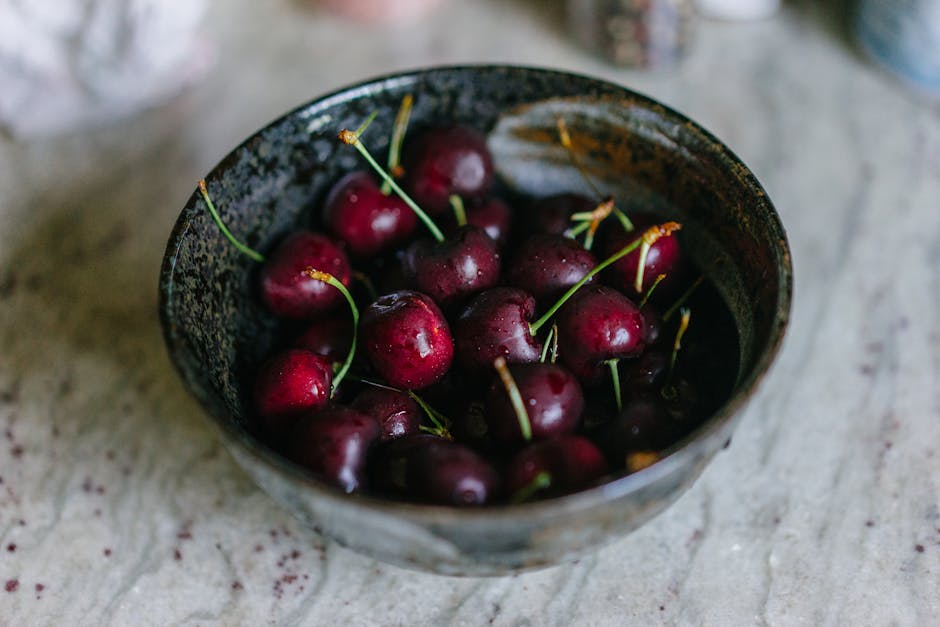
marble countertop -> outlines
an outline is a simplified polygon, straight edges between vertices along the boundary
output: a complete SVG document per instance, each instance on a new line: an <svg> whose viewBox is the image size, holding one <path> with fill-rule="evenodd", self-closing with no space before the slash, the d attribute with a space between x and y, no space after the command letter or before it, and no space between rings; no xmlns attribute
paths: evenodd
<svg viewBox="0 0 940 627"><path fill-rule="evenodd" d="M454 1L420 23L383 29L352 25L286 0L267 3L238 0L212 4L204 35L216 52L216 69L173 102L105 128L34 141L0 140L0 623L14 625L304 624L309 625L927 625L940 618L940 105L917 98L855 53L826 3L794 2L772 20L750 23L701 22L687 59L674 71L640 73L609 67L573 45L564 34L555 2ZM692 116L723 139L748 163L768 190L788 230L796 272L792 324L779 360L749 407L732 441L681 500L642 529L577 563L506 578L454 579L410 572L364 558L304 529L252 484L223 449L209 423L181 385L165 354L156 313L158 267L170 226L198 178L246 135L294 105L334 88L372 75L435 63L491 61L553 66L604 77L648 93Z"/></svg>

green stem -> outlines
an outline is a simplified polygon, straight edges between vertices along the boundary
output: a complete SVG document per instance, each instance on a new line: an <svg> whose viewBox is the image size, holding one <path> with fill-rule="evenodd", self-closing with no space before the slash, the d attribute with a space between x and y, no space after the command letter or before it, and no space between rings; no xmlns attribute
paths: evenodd
<svg viewBox="0 0 940 627"><path fill-rule="evenodd" d="M671 384L672 380L678 353L681 348L681 341L689 325L691 313L689 309L683 308L681 311L681 316L678 330L674 342L670 360L670 366L665 387Z"/></svg>
<svg viewBox="0 0 940 627"><path fill-rule="evenodd" d="M429 432L435 435L449 439L454 439L445 425L448 419L428 405L423 399L412 391L408 389L407 393L410 398L415 401L428 417L433 424L433 428L429 428L422 425L421 430Z"/></svg>
<svg viewBox="0 0 940 627"><path fill-rule="evenodd" d="M546 337L541 354L539 359L540 363L545 363L549 350L551 343L555 336L557 330L557 326L553 325Z"/></svg>
<svg viewBox="0 0 940 627"><path fill-rule="evenodd" d="M539 491L550 487L551 483L551 476L547 471L542 471L536 475L530 483L519 490L511 497L511 502L515 504L521 503L528 500Z"/></svg>
<svg viewBox="0 0 940 627"><path fill-rule="evenodd" d="M406 94L403 98L394 123L392 136L390 142L387 164L388 172L393 176L399 176L401 147L404 139L409 122L413 99L412 94ZM388 195L391 191L391 187L387 182L383 182L381 191L384 195Z"/></svg>
<svg viewBox="0 0 940 627"><path fill-rule="evenodd" d="M649 300L653 292L660 282L665 279L666 275L661 273L657 277L646 292L638 305L639 307L643 307Z"/></svg>
<svg viewBox="0 0 940 627"><path fill-rule="evenodd" d="M618 364L619 364L619 359L611 359L606 362L611 371L614 394L617 407L618 413L622 411L622 402L621 389Z"/></svg>
<svg viewBox="0 0 940 627"><path fill-rule="evenodd" d="M565 236L573 239L583 232L590 228L590 221L583 221L575 227L567 230L564 233Z"/></svg>
<svg viewBox="0 0 940 627"><path fill-rule="evenodd" d="M614 206L613 213L617 218L626 232L633 232L635 228L632 222L624 212L618 208Z"/></svg>
<svg viewBox="0 0 940 627"><path fill-rule="evenodd" d="M357 346L357 341L359 314L358 309L353 298L344 284L331 274L309 267L303 272L310 278L327 283L340 291L349 305L352 314L353 322L353 331L351 345L348 353L344 361L334 375L332 385L331 396L345 377L354 359Z"/></svg>
<svg viewBox="0 0 940 627"><path fill-rule="evenodd" d="M437 242L444 242L444 235L429 216L414 201L375 160L359 139L359 131L354 132L344 129L338 135L344 143L353 145L370 165L399 197L407 204L428 229Z"/></svg>
<svg viewBox="0 0 940 627"><path fill-rule="evenodd" d="M198 182L199 189L214 220L225 237L241 252L255 261L261 263L265 262L265 257L256 251L236 239L226 226L222 221L217 211L208 194L205 180L203 179Z"/></svg>
<svg viewBox="0 0 940 627"><path fill-rule="evenodd" d="M466 226L467 222L465 207L461 197L456 194L450 194L449 200L453 210L458 227Z"/></svg>
<svg viewBox="0 0 940 627"><path fill-rule="evenodd" d="M645 266L651 246L645 239L641 245L634 287L637 294L642 293L642 289L645 267Z"/></svg>
<svg viewBox="0 0 940 627"><path fill-rule="evenodd" d="M527 442L532 439L531 423L518 387L510 372L504 357L497 357L493 364L507 392L511 404L517 416L523 439Z"/></svg>
<svg viewBox="0 0 940 627"><path fill-rule="evenodd" d="M686 291L678 298L674 304L667 309L662 318L664 322L668 322L674 313L682 307L682 306L688 299L694 291L705 279L705 275L703 274L698 277Z"/></svg>

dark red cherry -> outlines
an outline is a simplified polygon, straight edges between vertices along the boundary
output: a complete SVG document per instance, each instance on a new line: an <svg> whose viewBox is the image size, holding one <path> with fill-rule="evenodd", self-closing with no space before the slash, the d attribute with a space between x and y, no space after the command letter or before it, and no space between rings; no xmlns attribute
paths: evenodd
<svg viewBox="0 0 940 627"><path fill-rule="evenodd" d="M513 364L509 369L518 388L531 426L531 438L537 440L572 432L577 428L584 405L584 400L580 384L571 372L558 365L545 363ZM489 434L495 442L507 446L516 446L524 443L519 418L510 401L509 395L501 381L495 381L487 394L485 414Z"/></svg>
<svg viewBox="0 0 940 627"><path fill-rule="evenodd" d="M491 197L469 204L466 208L466 224L483 229L501 247L505 245L509 237L512 220L512 213L508 205L498 198Z"/></svg>
<svg viewBox="0 0 940 627"><path fill-rule="evenodd" d="M591 271L597 264L595 257L578 242L573 239L558 235L544 233L531 236L524 241L515 253L507 275L507 283L525 289L533 295L541 305L550 304Z"/></svg>
<svg viewBox="0 0 940 627"><path fill-rule="evenodd" d="M526 225L531 233L547 233L560 235L576 224L569 219L574 213L589 212L594 210L598 203L582 195L568 193L564 193L537 199L530 207L526 214Z"/></svg>
<svg viewBox="0 0 940 627"><path fill-rule="evenodd" d="M332 405L307 416L297 425L289 445L291 458L320 478L343 489L346 493L355 491L361 487L365 476L367 456L370 447L380 436L381 430L375 419L351 408L339 405Z"/></svg>
<svg viewBox="0 0 940 627"><path fill-rule="evenodd" d="M646 303L639 308L644 317L645 327L644 344L648 347L658 345L663 336L662 334L664 323L657 307L649 303Z"/></svg>
<svg viewBox="0 0 940 627"><path fill-rule="evenodd" d="M404 186L418 205L430 214L438 214L448 209L450 195L456 194L467 200L484 196L490 188L493 178L493 164L484 136L474 129L464 126L452 126L445 128L429 129L408 144L403 156Z"/></svg>
<svg viewBox="0 0 940 627"><path fill-rule="evenodd" d="M499 494L501 482L498 474L489 462L470 448L452 441L438 439L416 447L411 452L407 465L407 492L416 499L438 504L461 506L483 505Z"/></svg>
<svg viewBox="0 0 940 627"><path fill-rule="evenodd" d="M305 349L324 357L331 363L342 362L346 357L351 346L353 326L352 320L348 313L344 315L333 316L312 322L307 327L292 343L294 347Z"/></svg>
<svg viewBox="0 0 940 627"><path fill-rule="evenodd" d="M345 243L349 251L356 257L365 258L386 252L405 242L415 229L417 222L416 215L397 195L384 195L371 175L364 171L355 171L347 174L332 187L323 206L323 222L327 229L339 240Z"/></svg>
<svg viewBox="0 0 940 627"><path fill-rule="evenodd" d="M557 318L560 359L582 380L591 380L597 378L599 365L605 360L637 356L644 349L645 322L642 314L635 304L619 292L606 286L595 285L582 288L562 307Z"/></svg>
<svg viewBox="0 0 940 627"><path fill-rule="evenodd" d="M529 323L535 312L535 300L531 295L521 289L505 287L495 287L480 293L466 306L455 325L455 335L457 358L461 366L470 373L492 372L493 361L502 355L509 363L526 363L538 361L542 347L541 343L530 331Z"/></svg>
<svg viewBox="0 0 940 627"><path fill-rule="evenodd" d="M472 226L465 226L458 229L454 236L448 238L443 242L436 242L430 239L418 240L408 247L401 263L406 281L417 290L428 295L445 308L461 300L496 284L500 275L500 256L497 245L483 230Z"/></svg>
<svg viewBox="0 0 940 627"><path fill-rule="evenodd" d="M670 366L670 354L657 350L647 350L638 358L626 367L621 369L621 374L623 385L626 389L628 396L635 397L651 393L659 389L666 380Z"/></svg>
<svg viewBox="0 0 940 627"><path fill-rule="evenodd" d="M381 439L392 439L418 432L422 417L420 409L413 399L406 393L371 386L367 386L356 397L349 406L374 418L382 428Z"/></svg>
<svg viewBox="0 0 940 627"><path fill-rule="evenodd" d="M645 263L641 294L646 292L656 280L658 275L662 274L666 276L656 290L669 290L680 278L682 255L678 240L674 233L660 238L649 249ZM613 263L606 272L608 282L613 286L630 294L637 294L635 283L640 256L640 247ZM610 229L610 234L606 239L605 252L610 255L625 247L643 233L645 229L656 224L657 220L652 216L638 214L632 216L635 231L628 233L619 228Z"/></svg>
<svg viewBox="0 0 940 627"><path fill-rule="evenodd" d="M405 496L409 490L408 474L408 467L413 457L414 452L420 448L443 440L439 436L423 433L415 433L396 438L379 441L370 451L367 464L367 473L371 490L381 495L388 496Z"/></svg>
<svg viewBox="0 0 940 627"><path fill-rule="evenodd" d="M360 318L359 330L362 348L377 374L391 386L406 389L421 389L441 379L450 367L454 352L453 341L449 327L441 311L429 296L414 291L399 291L380 297L365 309Z"/></svg>
<svg viewBox="0 0 940 627"><path fill-rule="evenodd" d="M254 383L254 404L266 430L276 436L284 435L301 415L326 405L330 397L332 378L332 369L329 360L309 351L300 349L288 349L269 358L260 368Z"/></svg>
<svg viewBox="0 0 940 627"><path fill-rule="evenodd" d="M510 495L531 497L564 495L587 487L608 472L607 464L601 451L588 439L575 435L564 435L531 444L517 453L510 462L505 474L506 493Z"/></svg>
<svg viewBox="0 0 940 627"><path fill-rule="evenodd" d="M619 468L625 467L626 455L633 452L652 451L661 451L674 443L688 431L691 425L685 414L670 410L665 401L655 396L650 396L628 402L618 416L598 429L595 440L600 446L612 467Z"/></svg>
<svg viewBox="0 0 940 627"><path fill-rule="evenodd" d="M337 289L322 281L311 278L304 273L309 267L331 274L345 285L349 285L351 273L349 262L344 252L326 236L302 229L289 235L274 249L261 269L260 277L261 298L270 311L280 317L296 319L310 318L346 304L343 296Z"/></svg>

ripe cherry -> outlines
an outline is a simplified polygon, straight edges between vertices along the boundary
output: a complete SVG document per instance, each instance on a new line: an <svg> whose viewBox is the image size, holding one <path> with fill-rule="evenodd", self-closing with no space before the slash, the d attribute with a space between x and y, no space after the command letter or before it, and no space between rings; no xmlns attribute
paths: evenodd
<svg viewBox="0 0 940 627"><path fill-rule="evenodd" d="M254 383L254 404L267 432L276 436L284 435L302 414L318 409L326 405L330 397L333 372L329 360L309 351L300 349L288 349L269 358L260 368Z"/></svg>
<svg viewBox="0 0 940 627"><path fill-rule="evenodd" d="M367 307L361 315L359 332L363 349L377 374L391 386L406 389L418 389L426 387L442 378L450 367L454 352L453 341L449 327L441 311L429 296L416 292L404 290L382 296Z"/></svg>
<svg viewBox="0 0 940 627"><path fill-rule="evenodd" d="M561 235L575 224L570 219L573 214L592 211L596 207L597 203L589 198L578 194L564 193L541 198L535 201L525 213L526 217L526 224L532 233L545 233Z"/></svg>
<svg viewBox="0 0 940 627"><path fill-rule="evenodd" d="M347 315L335 315L312 322L306 328L292 343L293 347L305 349L324 357L330 362L343 362L351 347L353 332L353 326L352 319Z"/></svg>
<svg viewBox="0 0 940 627"><path fill-rule="evenodd" d="M365 258L384 253L405 242L417 226L417 216L398 196L383 193L371 175L364 171L354 171L341 178L330 190L323 206L323 220L326 227L337 239L345 243L349 251L356 257Z"/></svg>
<svg viewBox="0 0 940 627"><path fill-rule="evenodd" d="M416 499L438 504L462 506L484 505L499 494L501 485L499 475L489 462L470 448L452 441L439 439L425 441L411 451L407 465L407 492Z"/></svg>
<svg viewBox="0 0 940 627"><path fill-rule="evenodd" d="M447 218L445 231L452 233L459 227L465 224L483 229L502 249L508 240L512 223L512 212L507 204L498 198L494 197L489 197L473 202L466 206L460 198L455 196L451 198L451 205L457 204L460 206L454 208L454 218Z"/></svg>
<svg viewBox="0 0 940 627"><path fill-rule="evenodd" d="M396 438L418 432L421 421L421 411L417 404L405 393L378 387L366 386L351 403L351 407L374 418L382 429L381 436L383 440Z"/></svg>
<svg viewBox="0 0 940 627"><path fill-rule="evenodd" d="M411 194L415 201L431 214L438 214L448 210L450 194L456 194L466 199L480 198L487 193L493 181L493 163L483 135L468 126L450 126L452 127L428 129L409 144L403 156L404 176L404 186Z"/></svg>
<svg viewBox="0 0 940 627"><path fill-rule="evenodd" d="M607 464L601 451L588 439L575 435L564 435L531 444L517 453L510 462L505 474L506 492L516 500L527 500L533 497L556 496L570 493L586 487L607 473Z"/></svg>
<svg viewBox="0 0 940 627"><path fill-rule="evenodd" d="M427 294L444 307L448 307L471 295L496 284L500 275L500 256L496 242L478 227L465 226L458 229L455 235L441 242L435 242L429 239L421 239L409 246L401 263L406 281L417 290Z"/></svg>
<svg viewBox="0 0 940 627"><path fill-rule="evenodd" d="M651 287L659 275L666 275L662 282L656 289L668 292L670 288L679 278L682 260L681 250L677 237L669 234L659 238L649 246L644 263L641 287L637 289L636 282L640 261L642 257L642 248L637 249L615 262L607 272L608 281L613 286L628 293L641 294ZM612 229L606 243L605 250L607 254L611 254L624 247L645 229L655 224L655 217L642 214L634 216L633 222L638 231L628 233L620 229Z"/></svg>
<svg viewBox="0 0 940 627"><path fill-rule="evenodd" d="M282 240L265 262L260 273L261 298L271 312L280 317L296 319L310 318L334 309L344 302L342 294L331 286L306 274L306 269L311 268L331 274L345 285L350 285L351 269L345 253L325 235L301 229L292 233Z"/></svg>
<svg viewBox="0 0 940 627"><path fill-rule="evenodd" d="M629 402L615 419L599 428L594 439L600 446L612 467L621 468L626 467L626 455L633 452L652 451L661 451L674 443L686 433L693 426L687 415L683 412L670 408L662 398L652 395Z"/></svg>
<svg viewBox="0 0 940 627"><path fill-rule="evenodd" d="M308 415L296 427L290 445L290 455L293 460L327 482L339 487L348 493L360 488L365 477L367 455L371 444L379 438L381 430L374 418L342 405L330 405L323 409Z"/></svg>
<svg viewBox="0 0 940 627"><path fill-rule="evenodd" d="M508 363L526 363L538 361L543 345L530 331L529 322L535 312L535 298L521 289L505 287L496 287L480 293L466 306L455 325L455 335L457 358L464 369L470 373L491 372L493 360L502 355Z"/></svg>
<svg viewBox="0 0 940 627"><path fill-rule="evenodd" d="M557 319L560 358L581 380L593 380L597 378L601 364L608 360L636 356L644 349L645 322L642 314L635 304L618 291L608 287L596 285L586 287L578 292L562 307Z"/></svg>
<svg viewBox="0 0 940 627"><path fill-rule="evenodd" d="M592 270L597 264L596 258L579 243L573 239L559 235L545 234L537 234L525 239L513 257L513 261L507 274L507 282L511 285L526 289L542 304L555 300Z"/></svg>
<svg viewBox="0 0 940 627"><path fill-rule="evenodd" d="M515 383L529 426L527 434L524 420L512 398L513 392L506 389L504 382L494 381L486 397L485 417L490 435L496 443L506 446L517 446L531 439L538 440L574 431L578 425L584 405L584 400L580 384L568 370L558 365L541 363L511 365L508 369Z"/></svg>

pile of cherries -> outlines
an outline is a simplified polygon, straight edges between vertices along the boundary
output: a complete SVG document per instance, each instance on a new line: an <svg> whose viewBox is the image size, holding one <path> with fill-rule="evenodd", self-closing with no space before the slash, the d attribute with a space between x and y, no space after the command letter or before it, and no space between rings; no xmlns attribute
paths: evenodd
<svg viewBox="0 0 940 627"><path fill-rule="evenodd" d="M258 367L251 397L259 435L321 480L345 490L411 501L461 506L517 502L566 494L600 483L612 475L641 470L702 421L700 395L684 373L686 350L678 350L691 316L682 304L702 281L691 281L675 233L680 225L622 211L609 199L570 194L508 201L494 196L494 167L483 134L461 125L429 127L402 143L410 99L406 98L393 135L387 169L378 165L360 140L366 126L339 134L377 171L353 171L336 181L322 204L322 232L301 229L284 238L266 257L246 247L227 231L201 182L206 204L229 240L260 263L258 293L265 306L292 331L285 345Z"/></svg>

